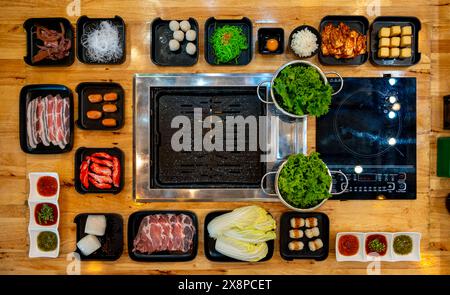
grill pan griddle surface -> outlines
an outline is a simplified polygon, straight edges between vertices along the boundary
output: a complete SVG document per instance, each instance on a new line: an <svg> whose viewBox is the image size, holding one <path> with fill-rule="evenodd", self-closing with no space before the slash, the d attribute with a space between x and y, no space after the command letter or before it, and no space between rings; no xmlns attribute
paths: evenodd
<svg viewBox="0 0 450 295"><path fill-rule="evenodd" d="M236 144L237 133L234 129L235 136L234 151L215 151L193 151L194 135L193 129L194 119L194 108L202 108L202 120L211 115L219 116L224 123L226 116L253 116L257 118L265 114L264 106L258 101L256 94L256 87L169 87L165 88L152 88L150 93L151 109L151 157L151 187L168 188L186 187L193 188L258 188L265 169L265 164L261 162L261 150L249 151L248 143L249 139L247 126L245 138L245 151L237 151ZM180 115L188 117L191 122L191 142L192 151L175 152L172 148L171 141L173 135L180 128L171 128L172 118ZM205 135L210 129L203 128L202 140ZM228 131L225 127L223 133L224 141ZM220 125L215 128L222 128Z"/></svg>

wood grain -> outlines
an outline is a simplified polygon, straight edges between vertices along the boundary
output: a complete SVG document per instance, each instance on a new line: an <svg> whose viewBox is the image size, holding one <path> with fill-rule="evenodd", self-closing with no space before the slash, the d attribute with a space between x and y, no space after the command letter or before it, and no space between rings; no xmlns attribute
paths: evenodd
<svg viewBox="0 0 450 295"><path fill-rule="evenodd" d="M50 1L36 0L10 1L0 0L0 96L3 102L0 115L0 274L66 274L66 255L75 249L75 226L72 221L77 214L89 212L115 212L121 214L125 221L132 212L145 209L186 209L194 211L198 216L201 224L200 237L203 235L202 221L207 213L220 208L232 209L249 203L157 203L139 204L132 201L132 81L135 73L273 72L282 64L294 58L291 54L270 57L256 54L248 66L214 67L207 64L203 56L203 24L208 17L249 17L254 23L253 37L259 27L276 26L284 27L286 39L291 30L297 26L306 23L317 27L322 17L329 14L364 14L371 21L376 17L368 7L373 3L380 3L380 15L415 15L423 22L420 37L421 62L413 67L403 68L375 67L369 63L356 67L321 67L336 70L345 76L378 77L386 73L396 76L417 77L418 87L418 145L418 188L417 201L330 201L319 210L329 215L331 221L329 258L323 262L307 261L284 261L280 256L277 244L274 256L270 261L255 264L243 263L226 264L207 261L203 252L203 239L200 238L199 253L195 261L179 263L138 263L129 259L126 250L117 262L82 262L81 269L83 274L340 274L366 274L367 263L336 263L334 252L335 233L341 231L418 231L422 233L422 259L420 263L382 263L381 270L383 274L450 274L450 220L445 205L445 197L450 191L450 180L436 177L436 139L441 136L450 136L450 132L442 129L442 96L450 93L450 6L448 1L414 1L404 0L388 1L288 0L268 1L246 0L217 1L203 0L179 1L81 1L81 14L93 17L108 17L120 14L127 24L127 60L122 66L89 66L76 61L72 66L65 68L38 68L27 66L23 60L26 49L26 38L22 25L27 18L57 16L67 17L75 27L77 17L66 15L66 6L70 1ZM27 155L20 150L18 127L18 95L23 85L39 83L56 83L63 84L74 90L77 84L85 81L113 81L122 84L126 94L125 127L117 132L104 132L75 130L75 146L71 153L49 156ZM61 208L61 253L58 259L28 259L28 216L27 199L28 190L27 173L33 171L57 171L62 181L60 202ZM74 189L74 151L80 146L93 147L120 147L126 154L125 180L127 185L119 195L79 195ZM200 25L200 55L198 64L192 67L158 67L151 63L149 53L150 41L149 24L156 17L171 19L196 18ZM277 218L287 209L277 202L260 204ZM310 119L308 137L310 150L314 149L315 121Z"/></svg>

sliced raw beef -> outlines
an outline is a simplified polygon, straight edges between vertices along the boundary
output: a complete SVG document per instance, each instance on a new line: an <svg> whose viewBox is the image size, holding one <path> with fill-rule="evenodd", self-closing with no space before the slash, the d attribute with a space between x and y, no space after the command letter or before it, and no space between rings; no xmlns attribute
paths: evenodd
<svg viewBox="0 0 450 295"><path fill-rule="evenodd" d="M193 241L196 231L191 217L185 214L155 214L144 217L140 224L138 232L133 242L134 247L133 252L138 252L148 254L165 251L186 253L192 249Z"/></svg>
<svg viewBox="0 0 450 295"><path fill-rule="evenodd" d="M69 98L67 97L63 99L63 115L64 135L64 144L67 145L70 141L70 131L71 133L70 126L70 109Z"/></svg>
<svg viewBox="0 0 450 295"><path fill-rule="evenodd" d="M48 132L48 139L53 145L57 145L56 139L55 136L55 117L54 119L55 111L55 103L56 99L52 96L50 95L45 98L47 107L46 117Z"/></svg>
<svg viewBox="0 0 450 295"><path fill-rule="evenodd" d="M34 126L32 125L33 119L32 110L33 112L33 100L29 102L26 109L27 113L26 117L27 119L27 144L29 148L36 148L36 141L35 143L33 132L34 134Z"/></svg>

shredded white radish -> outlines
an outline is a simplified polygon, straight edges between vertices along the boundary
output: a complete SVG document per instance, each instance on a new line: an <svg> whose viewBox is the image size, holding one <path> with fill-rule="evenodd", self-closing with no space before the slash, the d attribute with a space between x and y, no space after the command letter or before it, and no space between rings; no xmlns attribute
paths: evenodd
<svg viewBox="0 0 450 295"><path fill-rule="evenodd" d="M94 62L102 63L106 63L117 60L121 58L123 54L123 50L121 42L118 28L109 21L103 21L92 28L88 30L82 35L81 42L83 46L87 50L86 54L89 59Z"/></svg>

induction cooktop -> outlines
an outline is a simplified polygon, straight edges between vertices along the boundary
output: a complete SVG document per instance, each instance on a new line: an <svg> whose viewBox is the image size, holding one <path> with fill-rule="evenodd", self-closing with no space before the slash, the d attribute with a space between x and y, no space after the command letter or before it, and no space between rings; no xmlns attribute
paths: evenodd
<svg viewBox="0 0 450 295"><path fill-rule="evenodd" d="M337 170L346 174L349 184L345 190L346 181L344 177L338 174L333 177L333 192L344 192L339 195L335 195L332 199L416 199L416 78L399 78L385 77L383 78L344 78L344 86L341 92L333 97L329 113L317 119L316 147L322 158L331 170ZM338 87L338 80L330 78L330 85Z"/></svg>

